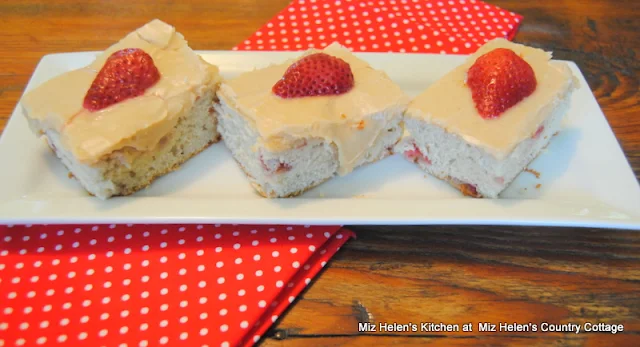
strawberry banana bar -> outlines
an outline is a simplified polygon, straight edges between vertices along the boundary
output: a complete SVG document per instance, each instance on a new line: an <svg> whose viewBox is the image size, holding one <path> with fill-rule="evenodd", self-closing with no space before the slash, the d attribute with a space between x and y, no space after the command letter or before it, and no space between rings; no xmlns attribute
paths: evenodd
<svg viewBox="0 0 640 347"><path fill-rule="evenodd" d="M227 146L259 194L271 198L296 196L336 175L346 175L361 165L379 160L389 155L403 133L402 114L410 100L384 72L375 70L338 44L333 44L322 51L310 50L297 59L244 74L221 85L219 92L219 130Z"/></svg>
<svg viewBox="0 0 640 347"><path fill-rule="evenodd" d="M22 105L31 128L37 135L45 137L49 145L71 173L89 193L103 199L118 195L129 195L147 186L156 178L178 168L181 164L219 139L213 106L216 91L221 80L216 67L206 62L190 48L182 35L171 26L159 20L154 20L130 34L98 56L89 66L65 73L46 82L24 96Z"/></svg>
<svg viewBox="0 0 640 347"><path fill-rule="evenodd" d="M503 39L494 39L482 47L463 64L446 75L413 100L407 109L405 121L410 136L401 146L404 156L429 174L448 182L467 196L496 198L541 151L561 126L561 121L569 106L571 93L578 83L567 64L563 62L550 60L551 54L538 49L512 43Z"/></svg>

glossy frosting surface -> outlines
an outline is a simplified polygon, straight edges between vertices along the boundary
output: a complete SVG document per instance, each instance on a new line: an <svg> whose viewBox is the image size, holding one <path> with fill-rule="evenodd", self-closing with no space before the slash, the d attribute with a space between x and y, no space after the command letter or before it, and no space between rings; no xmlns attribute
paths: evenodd
<svg viewBox="0 0 640 347"><path fill-rule="evenodd" d="M181 34L176 32L175 28L159 20L153 20L130 34L100 54L92 64L83 68L65 73L46 82L25 95L22 102L27 117L39 121L42 130L55 130L61 134L63 143L75 156L79 161L91 164L98 161L105 155L126 147L131 147L141 151L153 149L158 143L173 127L183 113L189 111L196 99L219 83L218 69L205 61L189 47ZM94 78L110 55L114 52L125 48L140 48L151 56L161 75L160 80L140 97L129 99L96 112L90 112L82 107L83 99Z"/></svg>
<svg viewBox="0 0 640 347"><path fill-rule="evenodd" d="M412 117L421 118L439 125L451 132L459 134L469 143L481 147L499 159L506 157L518 143L534 134L543 121L547 118L557 102L567 96L575 86L576 81L566 63L551 60L551 54L542 50L510 42L504 39L494 39L482 47L461 65L447 74L414 99L408 108L407 114ZM536 90L530 95L495 119L484 119L478 113L473 102L470 88L465 84L467 71L479 56L497 48L508 48L521 56L533 68L537 81Z"/></svg>

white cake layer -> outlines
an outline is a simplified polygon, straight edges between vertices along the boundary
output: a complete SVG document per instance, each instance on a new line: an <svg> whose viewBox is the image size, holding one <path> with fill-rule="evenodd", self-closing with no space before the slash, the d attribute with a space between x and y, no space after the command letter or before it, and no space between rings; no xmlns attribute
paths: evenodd
<svg viewBox="0 0 640 347"><path fill-rule="evenodd" d="M90 194L102 199L106 199L115 196L132 194L146 187L159 177L179 168L186 161L220 139L217 129L217 118L212 106L216 99L212 90L202 96L186 114L181 117L173 128L152 150L140 151L131 148L114 152L97 163L93 164L82 163L68 150L64 147L59 133L54 130L47 130L44 135L49 145L64 165L69 171Z"/></svg>
<svg viewBox="0 0 640 347"><path fill-rule="evenodd" d="M225 144L244 171L254 188L262 195L269 198L292 197L322 183L337 174L339 166L338 150L335 144L324 139L315 137L300 139L297 148L272 151L259 144L259 134L256 128L241 114L222 99L220 103L216 108L219 115L219 129ZM372 146L366 149L355 166L356 167L379 160L389 155L403 133L403 129L401 125L403 108L397 107L391 107L373 115L369 118L378 119L391 119L386 128L378 134Z"/></svg>
<svg viewBox="0 0 640 347"><path fill-rule="evenodd" d="M514 150L504 159L498 159L480 147L468 143L461 136L447 131L438 125L412 118L405 119L406 130L412 135L398 146L400 151L407 154L414 149L414 144L428 161L423 158L415 158L415 162L424 171L438 178L448 181L456 187L460 184L469 184L474 186L478 193L484 197L495 198L522 172L532 160L538 156L554 135L561 130L562 120L569 107L569 94L565 98L556 102L550 115L541 126L541 131L534 137L528 138L518 144ZM414 158L407 158L413 161Z"/></svg>

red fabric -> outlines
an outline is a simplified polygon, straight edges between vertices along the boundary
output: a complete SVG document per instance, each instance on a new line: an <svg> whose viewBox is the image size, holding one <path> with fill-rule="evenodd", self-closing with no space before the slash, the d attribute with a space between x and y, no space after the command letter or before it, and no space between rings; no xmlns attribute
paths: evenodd
<svg viewBox="0 0 640 347"><path fill-rule="evenodd" d="M353 233L336 227L271 226L121 225L67 225L63 226L0 226L0 346L80 345L95 346L174 346L180 344L188 346L249 346L259 339Z"/></svg>
<svg viewBox="0 0 640 347"><path fill-rule="evenodd" d="M481 1L469 0L432 1L428 0L379 0L375 1L353 0L295 0L234 50L301 50L311 48L322 48L336 41L355 51L378 52L402 52L456 54L470 54L487 41L496 37L513 38L522 19L519 15Z"/></svg>

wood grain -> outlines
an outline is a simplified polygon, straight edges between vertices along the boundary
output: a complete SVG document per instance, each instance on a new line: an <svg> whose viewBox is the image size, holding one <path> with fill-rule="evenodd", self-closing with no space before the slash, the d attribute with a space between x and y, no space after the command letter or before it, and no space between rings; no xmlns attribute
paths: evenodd
<svg viewBox="0 0 640 347"><path fill-rule="evenodd" d="M334 346L345 345L398 344L402 345L423 344L462 346L471 345L530 345L539 346L560 345L579 346L616 344L622 346L637 344L640 340L640 270L640 242L636 232L589 229L461 227L352 227L359 240L348 243L332 261L329 267L295 305L272 332L265 346L278 346L284 340L294 346L312 342ZM549 322L555 324L596 322L623 323L626 331L616 334L596 333L578 334L572 333L478 332L479 322L536 323ZM474 332L446 333L358 333L358 321L410 323L427 322L458 324L472 323Z"/></svg>
<svg viewBox="0 0 640 347"><path fill-rule="evenodd" d="M560 228L452 227L354 227L359 238L347 244L309 288L261 341L264 346L422 345L451 346L640 346L640 236L637 232ZM191 1L95 0L3 0L0 4L0 129L4 127L39 59L47 53L102 49L152 18L161 18L177 26L195 49L229 49L252 33L287 4L289 0L195 0ZM640 2L633 0L620 1L540 0L534 2L514 0L493 0L492 3L524 15L525 19L515 41L554 51L555 58L574 60L584 73L636 174L640 178L640 38L639 34ZM625 324L623 333L483 333L477 331L477 322L572 323L601 322ZM456 324L473 323L474 333L357 333L357 322L367 320L374 322L442 322Z"/></svg>

